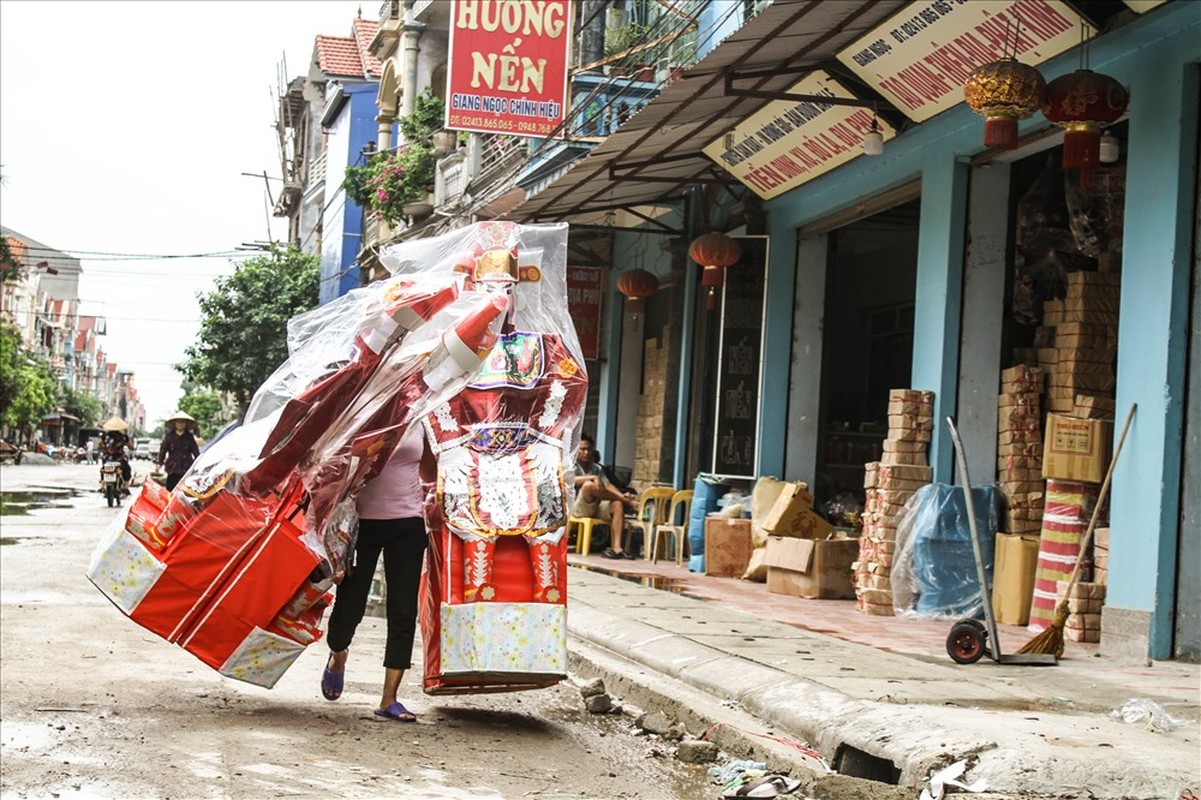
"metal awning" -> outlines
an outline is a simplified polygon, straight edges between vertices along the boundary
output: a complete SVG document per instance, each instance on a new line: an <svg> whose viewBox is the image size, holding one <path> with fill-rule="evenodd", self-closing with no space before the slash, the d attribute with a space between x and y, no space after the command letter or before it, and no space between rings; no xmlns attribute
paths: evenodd
<svg viewBox="0 0 1201 800"><path fill-rule="evenodd" d="M629 208L654 217L654 206L678 200L689 186L707 183L740 184L704 154L701 149L772 100L729 92L729 87L769 94L787 92L807 70L829 66L836 54L898 11L909 0L777 0L763 12L742 26L558 179L513 211L510 217L519 221L545 221L602 222L606 212Z"/></svg>

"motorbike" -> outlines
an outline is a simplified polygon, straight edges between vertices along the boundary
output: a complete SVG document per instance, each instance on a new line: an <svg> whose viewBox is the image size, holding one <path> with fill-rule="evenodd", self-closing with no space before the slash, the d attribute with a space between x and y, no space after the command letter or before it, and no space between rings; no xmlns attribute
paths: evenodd
<svg viewBox="0 0 1201 800"><path fill-rule="evenodd" d="M118 505L122 496L127 490L121 462L116 460L107 459L102 462L101 473L101 485L109 508Z"/></svg>

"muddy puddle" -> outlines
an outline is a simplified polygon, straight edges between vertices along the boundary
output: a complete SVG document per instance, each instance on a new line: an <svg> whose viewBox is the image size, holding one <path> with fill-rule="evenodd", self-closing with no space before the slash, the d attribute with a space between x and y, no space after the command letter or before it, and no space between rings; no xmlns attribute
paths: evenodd
<svg viewBox="0 0 1201 800"><path fill-rule="evenodd" d="M31 489L20 491L0 491L0 516L26 515L33 510L48 508L64 508L72 505L69 501L81 493L70 489Z"/></svg>
<svg viewBox="0 0 1201 800"><path fill-rule="evenodd" d="M683 596L695 596L689 594L686 581L676 578L658 575L624 572L618 569L612 569L584 564L571 564L571 568L594 572L610 576L646 587L666 591Z"/></svg>

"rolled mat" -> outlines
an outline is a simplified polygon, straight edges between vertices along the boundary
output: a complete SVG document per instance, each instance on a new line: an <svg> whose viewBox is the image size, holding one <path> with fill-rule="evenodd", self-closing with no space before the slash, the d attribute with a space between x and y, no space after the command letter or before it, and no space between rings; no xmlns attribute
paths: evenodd
<svg viewBox="0 0 1201 800"><path fill-rule="evenodd" d="M1096 485L1048 479L1046 483L1046 496L1028 630L1033 633L1041 632L1052 623L1057 602L1057 583L1069 579L1080 552L1080 543L1085 533L1101 488ZM1086 580L1091 573L1091 558L1086 557L1082 565L1081 578ZM1099 518L1099 524L1104 524L1104 508Z"/></svg>

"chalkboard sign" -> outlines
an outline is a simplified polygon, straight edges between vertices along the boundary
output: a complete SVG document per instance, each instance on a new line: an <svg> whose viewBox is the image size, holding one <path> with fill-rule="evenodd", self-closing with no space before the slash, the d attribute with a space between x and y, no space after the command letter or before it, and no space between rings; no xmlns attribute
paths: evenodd
<svg viewBox="0 0 1201 800"><path fill-rule="evenodd" d="M767 237L736 237L741 247L741 260L726 270L722 302L717 389L715 434L712 473L724 477L754 479L756 471L760 406L761 372L765 281L767 265Z"/></svg>

